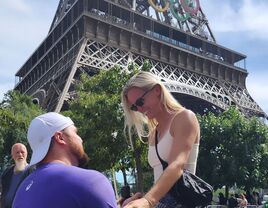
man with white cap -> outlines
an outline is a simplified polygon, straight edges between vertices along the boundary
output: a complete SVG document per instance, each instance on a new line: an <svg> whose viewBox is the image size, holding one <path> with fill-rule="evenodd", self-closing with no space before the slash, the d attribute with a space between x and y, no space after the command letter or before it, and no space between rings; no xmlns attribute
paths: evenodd
<svg viewBox="0 0 268 208"><path fill-rule="evenodd" d="M32 120L28 130L27 138L32 150L32 155L30 165L36 165L37 169L24 180L17 191L12 208L102 208L116 208L116 202L113 189L107 178L102 174L94 170L88 170L80 168L88 161L88 157L84 151L82 144L82 140L78 134L73 122L70 118L53 112L51 112L39 116Z"/></svg>

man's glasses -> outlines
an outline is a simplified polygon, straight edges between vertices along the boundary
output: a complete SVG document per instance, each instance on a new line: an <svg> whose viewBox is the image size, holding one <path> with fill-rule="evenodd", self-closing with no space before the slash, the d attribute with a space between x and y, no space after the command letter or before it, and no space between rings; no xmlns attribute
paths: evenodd
<svg viewBox="0 0 268 208"><path fill-rule="evenodd" d="M131 105L130 109L133 111L138 111L138 107L142 107L143 106L145 101L144 98L145 95L153 89L149 89L151 90L146 91L142 96L137 99L135 103Z"/></svg>

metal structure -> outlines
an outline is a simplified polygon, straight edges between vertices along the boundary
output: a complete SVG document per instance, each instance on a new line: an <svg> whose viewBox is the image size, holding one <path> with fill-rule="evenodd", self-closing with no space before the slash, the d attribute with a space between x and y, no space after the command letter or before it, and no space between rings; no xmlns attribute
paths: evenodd
<svg viewBox="0 0 268 208"><path fill-rule="evenodd" d="M189 108L199 112L206 110L211 111L222 111L232 104L237 105L247 116L256 115L262 117L268 117L249 94L245 85L245 81L248 74L245 68L245 62L246 56L217 44L198 0L159 0L60 0L58 8L49 32L46 38L16 74L18 82L14 88L32 97L35 101L48 110L53 111L61 111L66 105L68 99L73 99L76 94L73 87L81 73L85 72L92 76L100 70L108 70L117 64L125 70L132 61L141 68L145 60L149 61L152 67L150 71L159 76L176 98Z"/></svg>

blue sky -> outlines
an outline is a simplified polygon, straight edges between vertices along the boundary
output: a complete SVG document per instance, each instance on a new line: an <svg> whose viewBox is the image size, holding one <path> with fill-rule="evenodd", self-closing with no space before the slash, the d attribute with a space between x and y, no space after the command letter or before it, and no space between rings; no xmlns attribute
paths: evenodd
<svg viewBox="0 0 268 208"><path fill-rule="evenodd" d="M211 28L217 41L217 43L246 55L247 56L246 63L246 68L249 74L246 80L246 86L250 94L253 98L268 115L268 38L268 1L266 0L210 0L200 0L202 8L208 19Z"/></svg>
<svg viewBox="0 0 268 208"><path fill-rule="evenodd" d="M217 43L241 53L247 55L246 64L247 71L249 72L246 83L247 88L251 95L264 111L268 114L268 20L268 0L200 0L201 7L208 19L210 26L217 41ZM47 34L57 8L59 0L0 0L0 24L1 28L0 35L0 101L3 97L3 94L14 87L15 81L15 73L20 68L39 45L43 41Z"/></svg>

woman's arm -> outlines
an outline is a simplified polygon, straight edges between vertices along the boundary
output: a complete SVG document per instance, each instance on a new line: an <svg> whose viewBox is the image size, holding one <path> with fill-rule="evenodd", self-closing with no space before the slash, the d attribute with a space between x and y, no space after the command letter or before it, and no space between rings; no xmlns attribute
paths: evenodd
<svg viewBox="0 0 268 208"><path fill-rule="evenodd" d="M170 129L170 132L174 139L172 144L171 151L169 155L168 166L163 172L160 178L145 196L141 199L130 202L125 208L140 207L151 207L159 201L170 189L181 176L182 175L184 166L187 161L191 151L193 144L197 142L199 133L199 125L196 117L194 113L188 110L185 110L180 113L176 115L172 122Z"/></svg>

